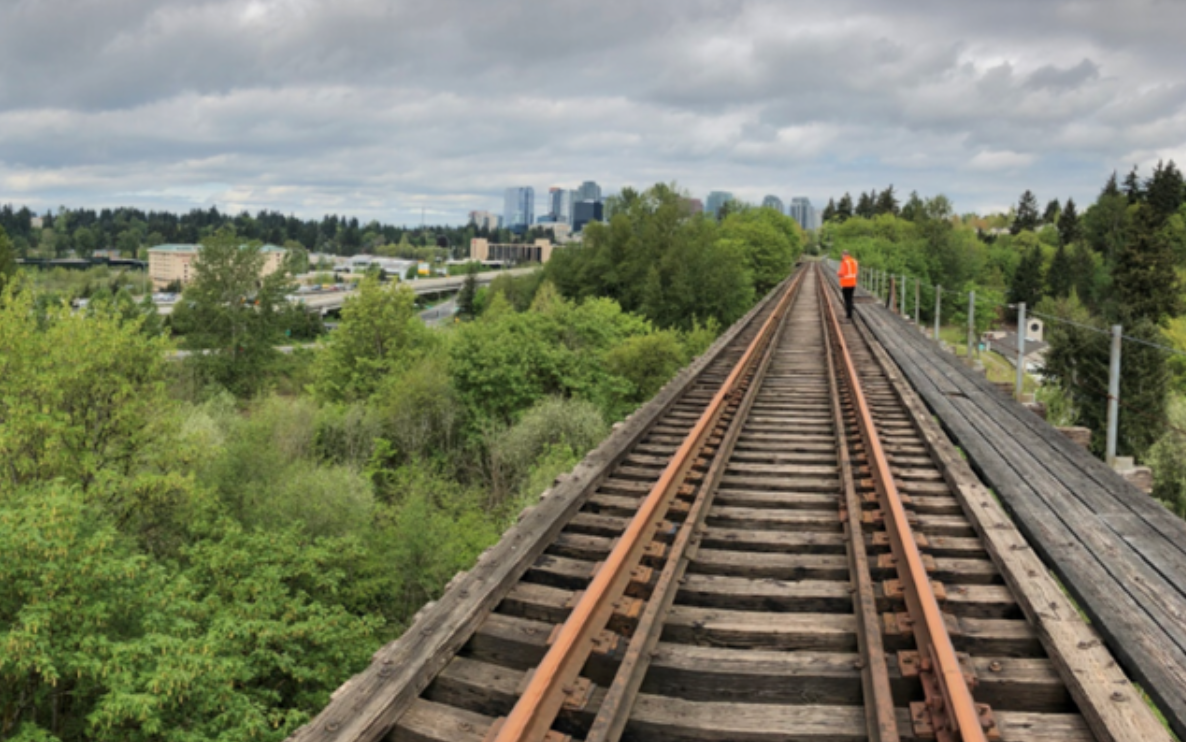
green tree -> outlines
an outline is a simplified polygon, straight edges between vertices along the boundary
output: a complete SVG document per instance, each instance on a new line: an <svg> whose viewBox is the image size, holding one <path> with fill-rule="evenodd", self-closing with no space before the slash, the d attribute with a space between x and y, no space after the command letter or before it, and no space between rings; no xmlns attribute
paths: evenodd
<svg viewBox="0 0 1186 742"><path fill-rule="evenodd" d="M730 215L722 221L719 232L721 240L728 241L745 255L746 264L753 279L756 292L763 295L788 276L794 263L801 251L798 231L792 219L773 209L761 208Z"/></svg>
<svg viewBox="0 0 1186 742"><path fill-rule="evenodd" d="M875 215L890 214L897 216L899 212L899 205L896 197L894 193L894 188L892 184L878 195L874 207Z"/></svg>
<svg viewBox="0 0 1186 742"><path fill-rule="evenodd" d="M182 742L198 739L242 739L281 740L321 706L341 679L366 664L380 620L352 616L339 605L320 602L344 587L347 564L359 557L357 545L346 541L308 543L287 534L248 534L230 524L186 551L178 566L167 566L144 556L71 487L57 483L21 489L0 500L0 639L6 651L0 666L0 734L25 739L54 739L71 742L99 739Z"/></svg>
<svg viewBox="0 0 1186 742"><path fill-rule="evenodd" d="M0 296L3 296L6 287L11 280L17 273L18 266L12 243L3 228L4 227L0 227Z"/></svg>
<svg viewBox="0 0 1186 742"><path fill-rule="evenodd" d="M431 334L416 315L415 294L407 287L394 284L382 286L374 276L367 276L360 282L357 293L347 298L344 304L338 329L328 337L325 348L318 354L314 365L315 389L322 399L337 401L363 400L371 396L389 375L407 369L431 343Z"/></svg>
<svg viewBox="0 0 1186 742"><path fill-rule="evenodd" d="M1116 171L1114 169L1101 192L1101 196L1122 196L1118 183Z"/></svg>
<svg viewBox="0 0 1186 742"><path fill-rule="evenodd" d="M630 338L608 352L606 360L611 373L626 379L632 387L627 400L635 404L640 404L650 399L663 387L686 362L687 358L679 337L674 331L661 331Z"/></svg>
<svg viewBox="0 0 1186 742"><path fill-rule="evenodd" d="M837 205L836 216L840 222L844 222L854 215L853 201L849 193L846 192L841 198Z"/></svg>
<svg viewBox="0 0 1186 742"><path fill-rule="evenodd" d="M284 243L285 248L288 252L285 262L285 270L290 274L295 276L309 272L310 268L309 261L309 252L302 244L294 240L289 240Z"/></svg>
<svg viewBox="0 0 1186 742"><path fill-rule="evenodd" d="M183 335L185 348L202 352L192 353L186 362L202 382L218 384L241 396L250 396L261 388L277 358L275 347L281 340L280 314L287 305L285 297L286 278L282 270L263 276L265 257L258 242L245 244L230 228L223 228L203 241L202 248L193 264L195 277L185 290L172 315L173 329Z"/></svg>
<svg viewBox="0 0 1186 742"><path fill-rule="evenodd" d="M140 329L140 320L127 321L111 303L99 304L89 313L75 313L62 304L48 309L42 325L27 321L34 310L32 291L16 293L10 288L0 299L0 421L0 488L60 478L80 486L86 493L113 480L138 474L145 464L141 457L161 431L154 423L170 405L163 386L166 340L146 336Z"/></svg>
<svg viewBox="0 0 1186 742"><path fill-rule="evenodd" d="M136 258L140 247L140 240L135 231L129 229L120 233L116 240L116 247L124 257Z"/></svg>
<svg viewBox="0 0 1186 742"><path fill-rule="evenodd" d="M1127 240L1129 217L1129 203L1123 195L1110 195L1106 189L1086 212L1082 220L1083 235L1088 244L1103 258L1104 262L1109 268L1114 265Z"/></svg>
<svg viewBox="0 0 1186 742"><path fill-rule="evenodd" d="M1161 219L1153 207L1143 203L1135 207L1126 241L1112 272L1110 313L1126 326L1145 319L1156 325L1181 312L1181 288L1175 267L1174 251L1165 234L1159 228Z"/></svg>
<svg viewBox="0 0 1186 742"><path fill-rule="evenodd" d="M1145 197L1144 186L1138 172L1138 168L1135 164L1125 178L1123 187L1125 195L1129 204L1132 205L1143 201Z"/></svg>
<svg viewBox="0 0 1186 742"><path fill-rule="evenodd" d="M1037 208L1037 199L1030 190L1026 190L1020 198L1015 217L1010 230L1015 236L1024 230L1035 231L1040 220Z"/></svg>
<svg viewBox="0 0 1186 742"><path fill-rule="evenodd" d="M836 217L837 209L834 198L829 198L829 200L822 212L821 217L821 222L825 223L830 221Z"/></svg>
<svg viewBox="0 0 1186 742"><path fill-rule="evenodd" d="M73 240L75 249L80 257L89 258L97 247L98 241L93 231L86 227L80 227L74 231Z"/></svg>
<svg viewBox="0 0 1186 742"><path fill-rule="evenodd" d="M1059 217L1057 224L1059 235L1061 245L1069 245L1079 239L1081 235L1081 228L1079 222L1079 218L1075 204L1072 198L1068 198L1065 207Z"/></svg>
<svg viewBox="0 0 1186 742"><path fill-rule="evenodd" d="M875 196L868 193L862 192L859 197L855 210L855 215L866 219L871 218L876 215L875 204Z"/></svg>
<svg viewBox="0 0 1186 742"><path fill-rule="evenodd" d="M1043 213L1041 223L1051 225L1058 223L1061 213L1061 208L1057 199L1051 199L1048 203Z"/></svg>
<svg viewBox="0 0 1186 742"><path fill-rule="evenodd" d="M467 318L471 318L475 316L475 302L477 294L477 278L476 280L477 266L471 263L467 271L465 280L457 298L457 314Z"/></svg>
<svg viewBox="0 0 1186 742"><path fill-rule="evenodd" d="M921 219L925 216L925 206L917 191L912 191L906 203L901 210L901 217L909 221L917 221Z"/></svg>
<svg viewBox="0 0 1186 742"><path fill-rule="evenodd" d="M1101 295L1101 289L1105 276L1105 271L1102 265L1102 258L1083 242L1076 242L1071 249L1070 269L1073 289L1081 300L1089 307L1098 309Z"/></svg>
<svg viewBox="0 0 1186 742"><path fill-rule="evenodd" d="M1040 245L1035 242L1023 254L1010 286L1008 297L1010 303L1026 302L1028 306L1033 307L1042 296L1045 288L1045 274L1043 268L1043 258Z"/></svg>
<svg viewBox="0 0 1186 742"><path fill-rule="evenodd" d="M1074 287L1075 277L1072 265L1072 260L1065 244L1060 244L1056 250L1047 274L1047 294L1056 298L1067 298Z"/></svg>
<svg viewBox="0 0 1186 742"><path fill-rule="evenodd" d="M1179 210L1186 195L1186 184L1181 173L1171 159L1165 164L1159 161L1147 185L1146 200L1156 217L1155 222L1159 227Z"/></svg>

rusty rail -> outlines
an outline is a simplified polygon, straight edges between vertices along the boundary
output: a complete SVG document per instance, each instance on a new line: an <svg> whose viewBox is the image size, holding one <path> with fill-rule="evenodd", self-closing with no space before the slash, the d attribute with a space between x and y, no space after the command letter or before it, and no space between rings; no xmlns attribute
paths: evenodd
<svg viewBox="0 0 1186 742"><path fill-rule="evenodd" d="M857 637L860 654L866 721L870 742L896 742L900 739L881 626L868 556L863 539L862 508L856 487L844 416L844 401L849 397L841 387L836 368L838 348L833 334L828 326L828 312L825 307L829 302L825 281L821 275L819 292L820 320L826 341L825 357L830 385L838 462L844 498L841 510L846 538L846 549L852 581L854 613L857 621Z"/></svg>
<svg viewBox="0 0 1186 742"><path fill-rule="evenodd" d="M497 742L541 742L547 738L569 690L573 688L598 636L612 615L615 603L625 592L648 544L652 541L664 514L695 463L696 457L725 413L727 404L749 368L760 359L765 343L770 342L806 271L801 271L788 287L784 295L744 353L646 497L624 533L581 596L566 622L560 627L543 659L533 672L517 703L505 719L499 720L487 738Z"/></svg>
<svg viewBox="0 0 1186 742"><path fill-rule="evenodd" d="M908 521L906 511L877 432L856 368L843 335L833 302L830 298L825 303L828 321L841 357L841 367L856 409L858 426L871 464L871 468L919 656L920 675L926 700L925 707L912 707L912 716L927 714L936 739L940 742L987 742L984 725L991 726L991 716L981 714L987 707L978 708L956 653L936 596Z"/></svg>

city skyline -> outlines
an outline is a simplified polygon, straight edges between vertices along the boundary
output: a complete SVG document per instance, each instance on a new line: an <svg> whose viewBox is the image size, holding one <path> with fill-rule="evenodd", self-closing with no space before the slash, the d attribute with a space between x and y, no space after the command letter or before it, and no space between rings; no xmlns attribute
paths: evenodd
<svg viewBox="0 0 1186 742"><path fill-rule="evenodd" d="M460 0L415 5L403 0L252 0L137 0L113 4L8 3L0 7L0 65L11 72L0 85L0 201L34 208L135 206L146 209L275 210L308 218L340 212L402 224L463 222L471 209L495 209L507 183L580 188L568 173L599 173L617 189L673 182L699 198L716 188L753 204L792 185L819 206L831 197L894 185L898 194L947 195L958 212L1005 210L1028 188L1040 198L1090 202L1110 172L1139 165L1146 176L1159 159L1186 161L1186 53L1175 30L1186 26L1186 4L1076 0L880 4L865 0L828 4L767 0L744 3L603 2L595 14L579 14L570 5L493 0L479 13ZM538 43L514 45L490 42L527 26Z"/></svg>

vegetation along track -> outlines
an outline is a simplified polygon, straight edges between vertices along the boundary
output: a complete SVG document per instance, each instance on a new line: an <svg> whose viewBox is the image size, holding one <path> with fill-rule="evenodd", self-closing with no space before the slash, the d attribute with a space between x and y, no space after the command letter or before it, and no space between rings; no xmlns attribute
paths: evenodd
<svg viewBox="0 0 1186 742"><path fill-rule="evenodd" d="M342 687L324 712L294 735L294 739L491 741L554 740L1081 740L1168 739L1087 625L1083 624L1007 519L906 389L880 349L869 344L857 325L842 322L820 271L804 266L709 355L698 375L678 379L604 451L596 452L584 483L567 483L571 498L555 491L396 643L378 652L371 668Z"/></svg>

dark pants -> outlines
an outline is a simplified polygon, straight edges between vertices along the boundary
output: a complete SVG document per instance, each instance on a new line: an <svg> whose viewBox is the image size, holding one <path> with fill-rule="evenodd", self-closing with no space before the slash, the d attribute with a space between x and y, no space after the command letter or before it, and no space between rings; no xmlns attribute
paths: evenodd
<svg viewBox="0 0 1186 742"><path fill-rule="evenodd" d="M843 287L842 289L847 319L852 320L855 287Z"/></svg>

